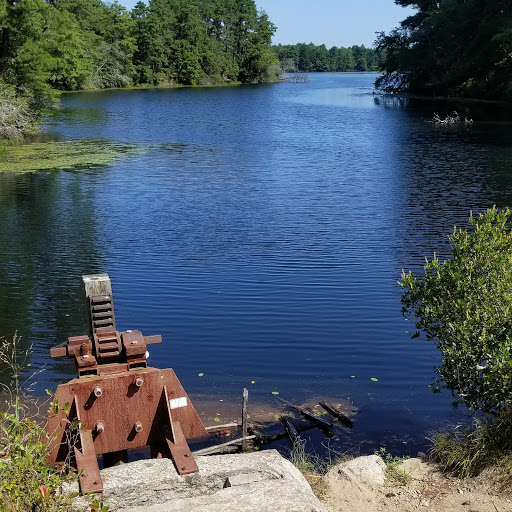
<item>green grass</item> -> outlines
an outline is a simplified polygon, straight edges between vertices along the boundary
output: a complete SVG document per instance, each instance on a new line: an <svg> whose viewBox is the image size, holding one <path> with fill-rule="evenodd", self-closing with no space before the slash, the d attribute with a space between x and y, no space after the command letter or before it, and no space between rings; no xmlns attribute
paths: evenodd
<svg viewBox="0 0 512 512"><path fill-rule="evenodd" d="M314 473L320 475L325 475L331 468L340 463L349 460L350 458L347 454L337 452L328 446L326 446L327 450L325 458L313 452L306 450L306 444L305 440L299 439L293 443L291 452L290 453L290 461L303 473Z"/></svg>
<svg viewBox="0 0 512 512"><path fill-rule="evenodd" d="M474 419L471 425L461 424L454 428L453 431L437 433L431 437L432 447L428 454L429 459L439 464L444 471L451 472L460 477L475 476L485 469L490 468L498 468L507 481L512 479L512 410L508 409L495 417L486 420Z"/></svg>
<svg viewBox="0 0 512 512"><path fill-rule="evenodd" d="M385 473L387 478L398 484L405 486L411 483L412 477L406 470L402 468L402 464L404 461L409 459L409 457L402 457L392 456L383 446L374 454L381 457L386 466Z"/></svg>
<svg viewBox="0 0 512 512"><path fill-rule="evenodd" d="M69 141L54 141L4 145L0 146L0 172L33 172L43 170L74 170L87 169L111 164L118 159L143 152L144 149L128 144L113 144L105 141L93 140L71 140Z"/></svg>

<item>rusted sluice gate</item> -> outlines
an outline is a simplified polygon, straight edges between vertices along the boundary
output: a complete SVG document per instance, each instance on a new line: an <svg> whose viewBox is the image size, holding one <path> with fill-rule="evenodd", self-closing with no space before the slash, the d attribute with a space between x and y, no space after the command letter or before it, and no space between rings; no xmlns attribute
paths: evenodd
<svg viewBox="0 0 512 512"><path fill-rule="evenodd" d="M79 481L82 492L101 492L103 488L97 457L101 454L106 465L119 460L127 459L127 450L149 446L153 458L167 457L172 459L180 476L196 472L198 468L186 440L207 437L207 432L173 370L147 367L147 345L162 342L161 336L143 336L140 331L132 330L121 332L116 330L110 279L105 273L83 277L90 318L90 335L70 337L65 344L52 348L50 352L52 357L69 357L75 360L78 377L58 387L54 398L60 406L51 408L48 415L47 431L51 438L49 464L71 459L80 473ZM68 402L69 407L62 408Z"/></svg>

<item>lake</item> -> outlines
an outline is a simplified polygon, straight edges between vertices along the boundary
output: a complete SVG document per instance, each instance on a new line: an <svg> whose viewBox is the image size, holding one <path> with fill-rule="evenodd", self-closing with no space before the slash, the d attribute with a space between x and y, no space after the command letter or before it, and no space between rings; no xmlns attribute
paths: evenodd
<svg viewBox="0 0 512 512"><path fill-rule="evenodd" d="M46 368L37 378L36 394L75 376L72 360L50 360L48 348L72 335L86 334L80 275L105 271L112 279L118 330L138 329L147 334L162 334L164 343L150 347L150 364L163 368L172 366L197 407L229 421L228 404L239 403L243 387L249 388L251 406L278 410L273 393L298 404L325 398L357 408L354 430L332 443L341 449L354 446L366 453L385 444L401 455L424 449L428 432L460 418L452 413L450 393L433 394L429 388L438 359L435 347L424 340L411 340L405 331L414 328L402 318L398 281L403 267L421 271L425 255L448 254L447 235L455 224L466 227L469 211L512 204L512 114L499 105L468 104L457 109L475 120L472 125L440 126L429 122L436 110L443 116L454 110L452 105L373 96L374 74L309 74L309 82L237 87L123 90L63 94L61 109L45 123L48 142L86 141L93 144L132 145L136 150L110 163L74 169L51 169L32 174L0 173L0 335L10 338L17 329L24 343L33 343L32 369Z"/></svg>

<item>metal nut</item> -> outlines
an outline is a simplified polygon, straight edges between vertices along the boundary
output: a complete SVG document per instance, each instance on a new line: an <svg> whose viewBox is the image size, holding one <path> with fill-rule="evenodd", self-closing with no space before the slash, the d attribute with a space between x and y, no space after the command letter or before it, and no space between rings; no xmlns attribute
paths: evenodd
<svg viewBox="0 0 512 512"><path fill-rule="evenodd" d="M102 396L103 392L102 388L98 386L93 390L94 396L98 398Z"/></svg>
<svg viewBox="0 0 512 512"><path fill-rule="evenodd" d="M137 340L133 340L132 339L131 344L134 345L138 344L138 341Z"/></svg>
<svg viewBox="0 0 512 512"><path fill-rule="evenodd" d="M142 424L139 422L137 422L134 426L135 431L138 433L142 432L143 428Z"/></svg>
<svg viewBox="0 0 512 512"><path fill-rule="evenodd" d="M105 428L103 424L101 423L97 423L96 428L96 430L99 434L100 433L104 432Z"/></svg>
<svg viewBox="0 0 512 512"><path fill-rule="evenodd" d="M143 385L144 381L142 378L137 378L135 381L135 385L140 388Z"/></svg>

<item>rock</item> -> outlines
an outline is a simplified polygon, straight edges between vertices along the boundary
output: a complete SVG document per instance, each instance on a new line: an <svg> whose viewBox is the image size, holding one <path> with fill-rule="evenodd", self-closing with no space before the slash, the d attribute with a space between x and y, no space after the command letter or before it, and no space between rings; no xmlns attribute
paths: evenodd
<svg viewBox="0 0 512 512"><path fill-rule="evenodd" d="M340 463L330 470L327 476L328 478L337 477L345 478L361 486L369 485L372 486L376 485L380 486L384 484L385 478L385 464L379 456L375 455L369 455L356 458L346 462Z"/></svg>
<svg viewBox="0 0 512 512"><path fill-rule="evenodd" d="M227 478L223 488L229 487L233 487L241 485L246 485L254 483L265 480L265 475L258 473L254 473L250 474L240 474L231 476Z"/></svg>
<svg viewBox="0 0 512 512"><path fill-rule="evenodd" d="M290 462L283 458L274 449L255 453L196 457L199 473L183 476L178 475L171 460L167 459L144 460L105 469L101 471L105 491L99 497L104 504L117 512L217 512L238 512L244 510L253 510L261 512L325 512L325 508L313 494L309 485L304 477ZM85 498L81 497L73 500L77 511L86 504Z"/></svg>

